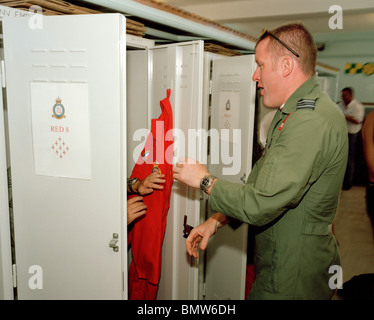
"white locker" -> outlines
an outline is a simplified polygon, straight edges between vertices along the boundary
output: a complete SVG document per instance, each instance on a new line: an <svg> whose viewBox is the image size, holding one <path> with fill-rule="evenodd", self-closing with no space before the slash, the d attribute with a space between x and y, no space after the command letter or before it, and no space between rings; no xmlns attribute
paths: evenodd
<svg viewBox="0 0 374 320"><path fill-rule="evenodd" d="M134 134L138 129L149 129L151 119L160 116L159 101L166 97L166 88L172 88L171 101L174 116L175 158L186 155L203 162L207 155L207 144L189 138L190 130L208 129L209 118L208 101L212 101L212 127L219 128L214 105L220 99L222 88L215 92L213 79L212 100L209 99L211 61L218 58L230 69L232 60L242 69L240 77L234 72L234 86L230 90L239 92L240 108L249 107L247 112L240 115L245 144L240 162L243 169L232 178L236 181L250 172L252 140L255 83L250 84L254 63L252 57L228 58L204 54L202 41L155 46L150 41L138 46L133 44L130 51L126 51L125 18L118 14L43 17L43 30L30 30L26 19L4 21L4 40L10 132L10 153L12 174L15 223L17 284L18 299L127 299L127 276L126 179L130 174L138 155L134 150L141 150L146 136L135 141ZM186 254L183 227L185 215L189 225L196 226L206 218L207 197L198 190L194 190L174 181L163 248L162 269L157 299L240 299L244 298L246 246L246 229L244 225L237 231L226 231L236 241L224 244L225 230L217 234L207 250L206 259L194 260ZM39 147L44 142L38 130L41 124L47 123L50 119L36 121L41 115L37 103L46 104L40 96L58 95L59 91L70 97L79 96L83 112L75 114L87 126L76 141L90 142L83 147L83 157L89 155L88 168L71 170L67 166L61 173L53 168L41 173L34 159L44 159ZM227 262L227 254L234 246L234 254L228 253L237 263L229 271L221 269L222 261ZM2 253L9 254L10 248L0 233ZM43 289L36 288L39 265L42 271ZM211 170L219 176L223 166L210 166ZM51 118L56 100L45 110ZM112 242L120 248L117 252L108 246ZM224 294L213 283L219 284ZM85 111L88 119L82 117Z"/></svg>
<svg viewBox="0 0 374 320"><path fill-rule="evenodd" d="M256 89L252 78L255 68L254 55L238 56L213 61L212 84L211 129L216 129L219 134L219 140L210 139L209 171L218 177L234 183L245 183L252 167L253 134L255 110ZM205 298L209 300L239 300L245 299L247 252L248 225L242 224L239 228L234 228L227 226L219 230L211 240L206 251L205 282ZM221 135L226 131L228 136Z"/></svg>
<svg viewBox="0 0 374 320"><path fill-rule="evenodd" d="M170 99L173 111L173 118L175 132L174 159L188 154L188 130L205 127L202 121L202 107L203 41L197 41L152 47L142 51L128 51L128 76L132 67L137 73L135 83L128 83L128 89L137 91L136 97L128 97L128 121L129 127L128 152L135 153L128 161L128 174L130 174L134 164L143 146L146 136L139 140L139 136L133 134L140 128L150 128L150 120L159 116L161 111L159 102L165 97L167 88L172 88ZM198 269L193 266L190 258L186 256L183 232L184 215L186 215L189 223L195 225L199 224L200 214L200 191L190 190L184 185L174 180L171 197L163 248L161 277L157 299L198 299ZM138 78L144 78L143 74L139 77L139 70L148 72L145 76L149 81L140 85ZM138 100L149 100L148 108L143 104L137 104ZM200 154L207 151L200 147ZM137 137L135 141L130 136ZM140 105L144 106L139 109Z"/></svg>
<svg viewBox="0 0 374 320"><path fill-rule="evenodd" d="M120 299L127 297L126 256L127 247L121 244L126 238L125 216L126 212L126 162L126 119L125 106L126 96L125 69L126 55L125 32L125 19L121 14L109 15L59 16L43 17L43 29L30 29L27 19L4 19L3 23L10 146L10 164L12 172L12 180L18 299ZM64 151L73 157L52 157L52 143L61 139L69 149ZM53 99L61 99L60 110L65 110L65 118L53 118L56 103ZM112 240L118 240L118 252L108 246ZM43 171L39 166L44 161L54 165ZM47 96L51 101L45 101Z"/></svg>
<svg viewBox="0 0 374 320"><path fill-rule="evenodd" d="M173 110L175 135L174 150L174 158L177 159L181 156L186 156L190 151L189 129L196 129L204 127L202 120L202 105L203 41L188 42L156 47L151 49L152 61L151 104L153 108L157 107L167 87L172 87L171 103ZM174 180L163 248L163 260L159 290L158 299L198 299L198 269L192 265L192 260L186 254L183 232L184 215L190 225L198 225L200 217L200 191L191 189ZM206 153L206 149L197 147L201 153ZM155 110L150 113L155 117Z"/></svg>

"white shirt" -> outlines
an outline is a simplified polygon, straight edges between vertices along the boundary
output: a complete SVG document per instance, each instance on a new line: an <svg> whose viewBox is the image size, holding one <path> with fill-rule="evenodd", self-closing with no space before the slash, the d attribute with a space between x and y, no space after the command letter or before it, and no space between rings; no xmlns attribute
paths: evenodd
<svg viewBox="0 0 374 320"><path fill-rule="evenodd" d="M359 122L361 123L357 124L353 122L347 120L347 123L348 133L353 134L357 133L361 130L363 119L364 121L365 110L362 104L356 100L354 98L346 107L343 101L338 104L338 105L343 112L345 116L348 115L354 118Z"/></svg>

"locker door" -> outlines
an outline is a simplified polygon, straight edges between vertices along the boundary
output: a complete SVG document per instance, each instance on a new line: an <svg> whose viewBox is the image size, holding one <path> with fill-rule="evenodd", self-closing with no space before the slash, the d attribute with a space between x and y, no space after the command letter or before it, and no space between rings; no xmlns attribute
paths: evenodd
<svg viewBox="0 0 374 320"><path fill-rule="evenodd" d="M13 299L13 289L12 272L11 241L10 230L9 207L8 191L6 146L5 131L5 121L3 103L3 91L0 87L0 179L1 177L0 184L0 301L5 299L9 300Z"/></svg>
<svg viewBox="0 0 374 320"><path fill-rule="evenodd" d="M18 299L119 299L127 297L127 277L122 275L127 266L126 223L126 125L125 69L126 63L125 18L118 14L99 14L101 15L43 16L42 29L29 27L28 19L8 19L3 22L9 125L11 166L13 182L13 200L16 250L17 287Z"/></svg>
<svg viewBox="0 0 374 320"><path fill-rule="evenodd" d="M254 55L227 58L213 61L212 92L211 121L211 129L217 129L220 136L219 142L211 137L210 155L208 161L210 172L220 178L237 183L245 183L252 166L252 156L254 121L255 95L256 85L251 79L255 68ZM205 290L205 299L244 299L247 255L247 248L248 226L243 224L237 230L227 226L219 230L216 235L212 237L206 251ZM221 136L226 129L230 136ZM239 137L235 135L234 130L238 130Z"/></svg>
<svg viewBox="0 0 374 320"><path fill-rule="evenodd" d="M170 100L173 109L174 127L175 131L174 138L174 158L177 159L181 156L188 156L200 160L202 156L206 154L206 145L196 143L196 147L192 147L194 139L189 139L189 130L204 128L202 117L203 41L198 41L156 47L150 50L151 58L151 73L152 77L150 95L150 114L152 118L157 118L160 113L159 101L165 97L167 88L172 88ZM198 299L198 268L194 261L186 254L185 243L183 232L184 216L186 216L187 224L194 226L198 225L200 213L200 191L191 189L174 180L163 246L162 269L158 295L157 299Z"/></svg>

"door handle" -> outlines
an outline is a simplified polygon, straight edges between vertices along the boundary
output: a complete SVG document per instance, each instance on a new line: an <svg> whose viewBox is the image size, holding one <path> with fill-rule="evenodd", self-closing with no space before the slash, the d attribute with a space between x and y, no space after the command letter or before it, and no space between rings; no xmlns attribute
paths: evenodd
<svg viewBox="0 0 374 320"><path fill-rule="evenodd" d="M183 228L184 226L183 233L183 237L186 238L187 238L194 227L191 226L187 224L187 215L184 215L184 221Z"/></svg>
<svg viewBox="0 0 374 320"><path fill-rule="evenodd" d="M119 247L117 245L118 239L119 237L117 233L113 233L113 238L109 243L109 247L113 249L114 252L118 252L119 251Z"/></svg>

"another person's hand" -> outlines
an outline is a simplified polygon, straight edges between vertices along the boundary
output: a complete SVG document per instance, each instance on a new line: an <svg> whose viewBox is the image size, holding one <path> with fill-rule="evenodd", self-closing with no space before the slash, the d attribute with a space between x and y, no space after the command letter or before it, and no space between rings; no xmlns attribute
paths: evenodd
<svg viewBox="0 0 374 320"><path fill-rule="evenodd" d="M203 223L196 227L192 229L186 241L186 247L188 254L196 258L199 258L198 249L200 245L200 250L205 250L207 246L209 238L215 234L218 229L229 222L229 218L222 214L218 212L211 217Z"/></svg>
<svg viewBox="0 0 374 320"><path fill-rule="evenodd" d="M186 158L181 158L173 169L174 175L174 179L178 180L186 184L191 187L199 189L201 180L204 176L209 175L209 171L207 170L206 166L192 159Z"/></svg>
<svg viewBox="0 0 374 320"><path fill-rule="evenodd" d="M127 225L131 224L134 220L146 214L147 208L147 207L142 200L143 200L143 197L139 196L137 196L127 200Z"/></svg>
<svg viewBox="0 0 374 320"><path fill-rule="evenodd" d="M161 184L165 183L166 181L163 174L160 174L156 172L154 172L147 176L144 180L140 181L135 190L139 195L146 195L152 193L154 189L162 190L164 188Z"/></svg>

